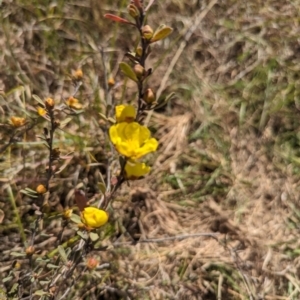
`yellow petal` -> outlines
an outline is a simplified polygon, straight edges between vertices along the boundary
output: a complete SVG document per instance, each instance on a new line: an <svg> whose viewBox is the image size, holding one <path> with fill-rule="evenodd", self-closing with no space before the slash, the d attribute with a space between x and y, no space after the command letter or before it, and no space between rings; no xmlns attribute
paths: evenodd
<svg viewBox="0 0 300 300"><path fill-rule="evenodd" d="M47 113L45 109L41 107L38 107L37 109L37 113L41 116L47 115L45 114Z"/></svg>
<svg viewBox="0 0 300 300"><path fill-rule="evenodd" d="M129 160L126 164L125 166L125 170L126 178L129 179L133 180L143 176L149 173L151 169L151 168L144 163L141 163Z"/></svg>
<svg viewBox="0 0 300 300"><path fill-rule="evenodd" d="M115 114L116 120L118 123L123 122L133 122L136 116L136 111L133 105L119 105L115 107Z"/></svg>
<svg viewBox="0 0 300 300"><path fill-rule="evenodd" d="M69 97L67 101L66 102L66 103L69 107L77 110L82 109L82 104L79 103L79 100L73 97Z"/></svg>
<svg viewBox="0 0 300 300"><path fill-rule="evenodd" d="M158 146L158 141L156 139L152 138L145 142L143 146L138 149L137 148L136 154L136 158L139 158L151 152L157 151L156 150Z"/></svg>

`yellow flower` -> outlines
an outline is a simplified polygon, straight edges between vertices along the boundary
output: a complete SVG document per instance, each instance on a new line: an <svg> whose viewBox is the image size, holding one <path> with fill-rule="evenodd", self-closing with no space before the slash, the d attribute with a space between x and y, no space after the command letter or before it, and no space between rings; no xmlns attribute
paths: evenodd
<svg viewBox="0 0 300 300"><path fill-rule="evenodd" d="M26 119L24 118L14 116L13 115L10 119L11 124L15 127L20 127L24 125L26 121Z"/></svg>
<svg viewBox="0 0 300 300"><path fill-rule="evenodd" d="M156 139L150 137L150 132L148 128L139 124L140 123L135 122L129 123L123 122L114 125L110 127L109 132L110 138L116 149L120 154L125 156L134 160L139 158L147 154L156 150L158 146L158 143Z"/></svg>
<svg viewBox="0 0 300 300"><path fill-rule="evenodd" d="M107 223L108 219L108 214L103 210L93 207L85 207L81 213L81 218L83 223L88 227L93 228L97 228L102 226Z"/></svg>
<svg viewBox="0 0 300 300"><path fill-rule="evenodd" d="M39 106L37 109L37 113L41 116L47 115L45 114L47 113L45 109Z"/></svg>
<svg viewBox="0 0 300 300"><path fill-rule="evenodd" d="M83 71L81 69L77 69L75 72L74 70L72 75L74 80L81 80L83 77Z"/></svg>
<svg viewBox="0 0 300 300"><path fill-rule="evenodd" d="M77 110L82 109L82 104L79 103L79 100L73 97L69 97L69 98L66 102L66 103L69 107Z"/></svg>
<svg viewBox="0 0 300 300"><path fill-rule="evenodd" d="M134 180L139 178L145 175L150 172L151 168L144 163L137 162L130 160L129 159L126 163L125 168L125 177L128 179Z"/></svg>
<svg viewBox="0 0 300 300"><path fill-rule="evenodd" d="M134 107L131 105L119 105L115 107L115 112L116 120L118 123L123 122L129 122L127 123L133 122L136 116L136 112Z"/></svg>

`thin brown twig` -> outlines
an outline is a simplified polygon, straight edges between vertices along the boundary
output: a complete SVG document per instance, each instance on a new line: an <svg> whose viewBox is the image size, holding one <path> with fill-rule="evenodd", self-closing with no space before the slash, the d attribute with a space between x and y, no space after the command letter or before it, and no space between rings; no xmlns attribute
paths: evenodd
<svg viewBox="0 0 300 300"><path fill-rule="evenodd" d="M180 240L191 238L204 237L209 237L214 239L218 241L218 233L195 233L197 234L192 234L180 235L169 237L160 238L146 239L140 240L133 243L136 243L157 243L169 241ZM112 244L115 246L129 245L133 242L117 242Z"/></svg>

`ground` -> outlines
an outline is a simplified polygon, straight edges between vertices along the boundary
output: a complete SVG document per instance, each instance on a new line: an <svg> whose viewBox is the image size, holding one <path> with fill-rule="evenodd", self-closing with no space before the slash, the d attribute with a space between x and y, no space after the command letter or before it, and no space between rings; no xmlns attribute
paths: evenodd
<svg viewBox="0 0 300 300"><path fill-rule="evenodd" d="M156 0L149 11L147 22L154 28L164 24L173 27L173 34L153 46L147 65L154 71L147 82L162 100L173 91L176 96L162 107L146 115L144 121L160 144L158 151L146 157L153 170L144 179L124 184L115 196L108 227L100 232L101 246L86 252L100 260L100 267L92 271L86 270L82 261L65 283L71 287L65 299L270 299L300 299L299 258L299 174L300 158L299 113L299 1L250 1L224 0L198 1ZM83 83L76 96L83 105L83 112L72 116L69 123L56 132L54 143L61 151L60 171L50 183L50 207L35 239L36 252L33 257L44 257L57 247L57 241L66 242L77 234L73 223L66 225L60 216L64 210L74 206L74 189L84 189L92 203L101 197L100 174L106 175L106 161L112 155L105 143L105 126L99 114L105 111L106 101L105 94L106 70L115 79L113 94L115 103L130 102L136 98L135 85L119 72L119 62L127 60L125 53L134 49L138 39L132 27L103 18L104 14L112 13L126 17L126 7L130 1L36 1L9 0L1 2L0 23L0 141L0 252L0 299L29 299L24 274L30 270L31 258L23 255L33 229L31 225L38 216L36 212L37 200L21 192L25 188L35 189L46 178L47 150L40 138L46 123L40 120L20 135L9 123L10 116L25 117L30 120L37 119L35 94L42 99L51 97L61 104L75 91L70 74L77 69L83 69ZM48 295L36 295L32 299L54 299ZM39 290L46 291L45 286L40 283ZM59 237L63 226L65 235ZM17 282L19 291L14 294Z"/></svg>

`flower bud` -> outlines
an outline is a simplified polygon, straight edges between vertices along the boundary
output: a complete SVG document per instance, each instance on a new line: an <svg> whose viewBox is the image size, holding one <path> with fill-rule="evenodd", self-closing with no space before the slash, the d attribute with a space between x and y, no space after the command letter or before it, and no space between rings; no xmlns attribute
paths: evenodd
<svg viewBox="0 0 300 300"><path fill-rule="evenodd" d="M136 49L136 56L141 57L142 55L142 51L143 51L141 46L138 46Z"/></svg>
<svg viewBox="0 0 300 300"><path fill-rule="evenodd" d="M70 219L72 215L73 210L72 209L69 209L65 210L63 215L65 219Z"/></svg>
<svg viewBox="0 0 300 300"><path fill-rule="evenodd" d="M155 102L156 98L156 96L152 89L150 88L148 88L145 92L143 96L143 100L148 104L153 104L151 103Z"/></svg>
<svg viewBox="0 0 300 300"><path fill-rule="evenodd" d="M14 262L13 266L15 269L20 269L21 267L21 263L19 261L15 261L15 264Z"/></svg>
<svg viewBox="0 0 300 300"><path fill-rule="evenodd" d="M153 34L153 29L148 25L146 25L142 27L141 32L142 30L142 35L146 40L150 40L152 38Z"/></svg>
<svg viewBox="0 0 300 300"><path fill-rule="evenodd" d="M48 110L52 110L54 107L55 103L53 99L51 98L47 98L45 101L45 105Z"/></svg>
<svg viewBox="0 0 300 300"><path fill-rule="evenodd" d="M108 85L109 87L113 87L115 85L115 81L113 77L111 75L108 80Z"/></svg>
<svg viewBox="0 0 300 300"><path fill-rule="evenodd" d="M145 71L144 67L139 64L136 64L133 69L134 69L135 75L136 73L137 78L139 78L139 79L143 77L145 73Z"/></svg>
<svg viewBox="0 0 300 300"><path fill-rule="evenodd" d="M41 184L37 186L36 191L38 194L43 194L47 192L47 191L46 187L42 184Z"/></svg>
<svg viewBox="0 0 300 300"><path fill-rule="evenodd" d="M26 255L30 256L34 254L35 253L35 249L34 246L31 246L27 247L25 251L26 253Z"/></svg>
<svg viewBox="0 0 300 300"><path fill-rule="evenodd" d="M86 264L87 268L91 270L94 269L98 266L99 262L95 257L89 257L86 262Z"/></svg>
<svg viewBox="0 0 300 300"><path fill-rule="evenodd" d="M139 16L139 11L137 7L133 4L130 4L127 8L127 10L131 17L136 18Z"/></svg>

